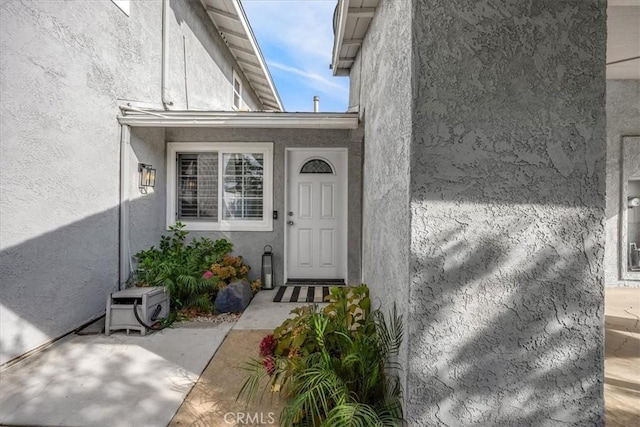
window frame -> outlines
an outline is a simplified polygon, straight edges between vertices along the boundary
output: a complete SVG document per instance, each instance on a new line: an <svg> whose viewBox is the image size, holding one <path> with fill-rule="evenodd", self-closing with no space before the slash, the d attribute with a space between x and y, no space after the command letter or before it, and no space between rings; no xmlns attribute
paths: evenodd
<svg viewBox="0 0 640 427"><path fill-rule="evenodd" d="M242 108L243 101L242 97L243 87L242 81L239 76L239 75L235 69L233 69L232 86L232 108L237 111L240 111ZM237 107L235 104L235 98L237 92L239 101ZM235 87L237 80L239 87L238 92Z"/></svg>
<svg viewBox="0 0 640 427"><path fill-rule="evenodd" d="M112 1L123 13L129 17L130 15L130 0L112 0Z"/></svg>
<svg viewBox="0 0 640 427"><path fill-rule="evenodd" d="M183 222L187 231L273 231L273 142L230 143L226 142L168 142L167 147L167 177L166 200L166 225L167 229L178 221ZM264 157L263 184L263 220L227 220L222 214L223 192L223 185L218 185L218 221L178 219L177 214L177 162L179 154L214 152L218 152L219 164L223 161L224 154L245 153L261 153ZM218 168L218 183L224 182L224 171Z"/></svg>
<svg viewBox="0 0 640 427"><path fill-rule="evenodd" d="M632 135L623 135L621 139L621 154L622 158L621 171L620 213L621 219L619 240L620 244L619 251L619 265L621 276L621 280L628 281L640 281L640 271L629 269L630 246L629 237L629 209L628 205L629 191L629 181L640 179L640 160L638 160L637 153L640 152L640 136ZM636 207L635 209L640 209L640 207Z"/></svg>
<svg viewBox="0 0 640 427"><path fill-rule="evenodd" d="M336 175L335 168L332 164L332 163L325 159L320 157L314 157L309 159L300 167L299 174L329 174ZM320 161L324 163L329 167L330 171L331 172L305 172L303 171L306 165L314 161Z"/></svg>

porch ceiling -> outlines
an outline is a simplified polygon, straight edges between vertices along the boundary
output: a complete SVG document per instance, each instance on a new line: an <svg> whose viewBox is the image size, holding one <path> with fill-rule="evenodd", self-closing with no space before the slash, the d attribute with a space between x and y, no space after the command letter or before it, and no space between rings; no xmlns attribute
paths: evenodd
<svg viewBox="0 0 640 427"><path fill-rule="evenodd" d="M244 11L239 0L200 0L212 21L218 30L248 81L252 88L267 110L283 111L284 109L276 88Z"/></svg>
<svg viewBox="0 0 640 427"><path fill-rule="evenodd" d="M339 129L358 129L358 113L297 113L275 112L229 112L207 111L146 110L134 108L121 107L122 114L118 118L120 124L135 127L192 127L215 128L274 128Z"/></svg>

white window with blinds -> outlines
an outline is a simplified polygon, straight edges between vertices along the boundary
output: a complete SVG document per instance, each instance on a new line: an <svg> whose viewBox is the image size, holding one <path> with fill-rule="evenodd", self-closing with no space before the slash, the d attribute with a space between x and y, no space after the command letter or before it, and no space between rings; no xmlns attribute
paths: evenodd
<svg viewBox="0 0 640 427"><path fill-rule="evenodd" d="M235 231L272 231L272 202L273 198L272 179L273 143L168 143L167 186L167 227L179 221L185 224L187 230L200 231L218 230Z"/></svg>

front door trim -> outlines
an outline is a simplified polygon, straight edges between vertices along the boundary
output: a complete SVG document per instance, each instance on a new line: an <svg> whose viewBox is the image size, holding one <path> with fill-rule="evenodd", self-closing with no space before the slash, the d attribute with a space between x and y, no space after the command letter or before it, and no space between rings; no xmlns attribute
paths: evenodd
<svg viewBox="0 0 640 427"><path fill-rule="evenodd" d="M284 278L283 284L286 284L289 278L288 260L289 256L288 248L289 242L288 212L291 211L289 204L290 202L289 192L291 189L289 183L290 179L289 172L290 153L295 151L300 152L311 152L318 153L320 152L343 153L344 157L344 170L347 177L349 173L348 168L348 148L344 147L287 147L285 151L284 167L285 171L284 190L284 209L282 225L284 228L284 270L283 274ZM339 243L342 248L341 253L344 258L342 275L345 283L347 283L348 263L348 246L347 242L348 230L348 211L347 207L348 195L348 179L344 184L342 199L339 207L342 211L342 227L343 232ZM332 167L337 167L332 164Z"/></svg>

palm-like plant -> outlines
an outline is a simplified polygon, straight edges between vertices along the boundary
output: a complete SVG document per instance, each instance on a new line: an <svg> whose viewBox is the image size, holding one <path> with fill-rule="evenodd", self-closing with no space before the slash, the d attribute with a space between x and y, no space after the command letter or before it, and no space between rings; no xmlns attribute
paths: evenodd
<svg viewBox="0 0 640 427"><path fill-rule="evenodd" d="M403 334L403 323L394 306L388 322L379 310L369 312L368 290L363 298L356 301L348 298L343 290L331 291L335 301L322 311L316 308L308 312L303 319L308 328L307 333L309 351L291 348L288 355L278 355L268 356L274 361L269 384L279 384L284 387L289 400L281 415L281 423L285 426L396 426L402 424L401 387L398 375L399 365L391 360L398 354ZM263 361L255 360L249 365L253 373L246 381L239 396L245 395L250 401L255 396L260 380L268 374L262 367Z"/></svg>

